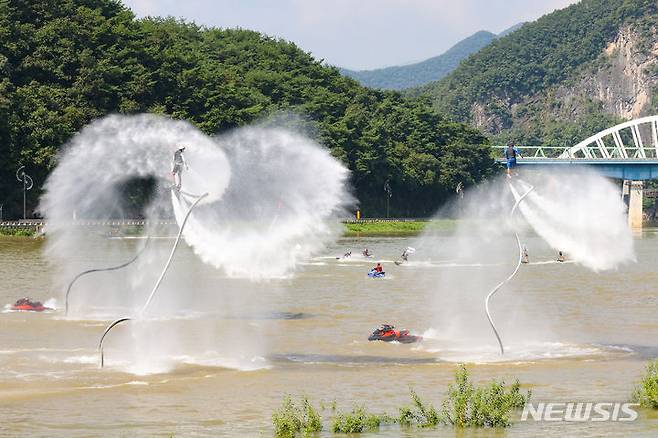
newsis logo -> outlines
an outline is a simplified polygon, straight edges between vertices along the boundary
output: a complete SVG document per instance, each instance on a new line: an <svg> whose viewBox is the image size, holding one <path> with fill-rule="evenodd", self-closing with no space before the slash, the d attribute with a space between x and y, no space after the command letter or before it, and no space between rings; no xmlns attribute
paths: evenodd
<svg viewBox="0 0 658 438"><path fill-rule="evenodd" d="M608 421L619 422L630 422L635 421L638 417L638 412L633 408L640 405L636 403L604 402L552 402L550 403L538 402L536 403L529 403L525 406L521 417L521 421L569 422L604 422Z"/></svg>

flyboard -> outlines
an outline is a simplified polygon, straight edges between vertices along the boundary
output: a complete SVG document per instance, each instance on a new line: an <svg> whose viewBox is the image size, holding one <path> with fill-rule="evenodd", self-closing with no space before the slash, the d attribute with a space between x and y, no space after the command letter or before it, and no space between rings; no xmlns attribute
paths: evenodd
<svg viewBox="0 0 658 438"><path fill-rule="evenodd" d="M415 248L408 246L405 250L403 254L399 259L394 261L395 265L399 266L400 265L406 262L407 260L408 255L414 254L417 250Z"/></svg>
<svg viewBox="0 0 658 438"><path fill-rule="evenodd" d="M514 227L512 227L518 248L518 260L514 269L510 275L491 290L485 299L485 309L488 320L497 339L500 348L501 354L504 354L504 349L502 341L491 315L489 308L489 304L490 300L496 292L516 275L521 265L523 256L523 248L519 236ZM516 201L511 210L508 221L511 222L517 209L526 196L534 190L534 186L529 185L526 183L523 184L529 186L528 190L521 196L509 181L509 186Z"/></svg>
<svg viewBox="0 0 658 438"><path fill-rule="evenodd" d="M142 317L152 301L164 278L170 266L179 243L182 237L185 226L192 212L202 199L208 196L208 192L201 195L196 195L184 192L173 187L174 195L179 199L187 197L195 200L189 207L179 226L179 231L168 258L159 277L151 291L144 305L137 316ZM104 360L103 343L105 338L114 327L124 322L132 320L130 317L124 317L116 320L108 325L100 339L98 346L100 361L100 367L104 367Z"/></svg>

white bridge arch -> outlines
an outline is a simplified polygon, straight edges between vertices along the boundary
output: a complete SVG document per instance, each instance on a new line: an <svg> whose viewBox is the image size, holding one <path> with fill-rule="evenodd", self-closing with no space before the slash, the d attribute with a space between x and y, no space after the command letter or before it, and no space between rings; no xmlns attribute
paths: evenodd
<svg viewBox="0 0 658 438"><path fill-rule="evenodd" d="M563 159L583 158L588 159L658 159L658 114L625 122L602 131L565 150L559 157Z"/></svg>

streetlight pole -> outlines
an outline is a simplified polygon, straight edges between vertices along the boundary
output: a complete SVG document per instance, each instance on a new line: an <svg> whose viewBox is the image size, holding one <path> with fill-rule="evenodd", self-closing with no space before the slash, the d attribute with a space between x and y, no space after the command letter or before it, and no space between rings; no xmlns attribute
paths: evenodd
<svg viewBox="0 0 658 438"><path fill-rule="evenodd" d="M390 206L390 199L392 196L392 191L390 185L390 179L387 179L384 186L384 191L385 191L387 195L386 200L387 200L386 207L386 216L387 220L389 218Z"/></svg>
<svg viewBox="0 0 658 438"><path fill-rule="evenodd" d="M16 177L18 181L23 183L23 220L27 219L26 218L26 192L32 189L33 185L33 181L31 177L26 174L24 170L25 166L21 166L16 173Z"/></svg>

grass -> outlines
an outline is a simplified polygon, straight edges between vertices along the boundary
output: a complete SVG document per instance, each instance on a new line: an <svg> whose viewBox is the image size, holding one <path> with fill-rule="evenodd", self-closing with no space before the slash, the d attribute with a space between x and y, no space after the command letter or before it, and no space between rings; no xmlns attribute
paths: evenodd
<svg viewBox="0 0 658 438"><path fill-rule="evenodd" d="M524 407L531 397L531 393L521 394L519 380L507 387L504 381L498 381L494 380L485 386L478 387L469 381L469 375L466 367L462 364L455 373L455 383L450 385L447 396L442 405L441 420L444 424L460 427L509 427L511 423L511 414L513 410Z"/></svg>
<svg viewBox="0 0 658 438"><path fill-rule="evenodd" d="M35 232L29 229L17 228L0 228L0 235L4 236L25 237L33 237L35 234Z"/></svg>
<svg viewBox="0 0 658 438"><path fill-rule="evenodd" d="M633 401L640 404L641 407L645 408L658 409L658 359L656 359L647 365L645 374L635 389L633 396Z"/></svg>
<svg viewBox="0 0 658 438"><path fill-rule="evenodd" d="M344 235L349 237L354 236L396 236L415 235L419 234L426 229L438 231L452 231L455 227L456 221L449 219L440 219L442 220L420 221L379 221L367 222L363 221L345 224L345 231Z"/></svg>

